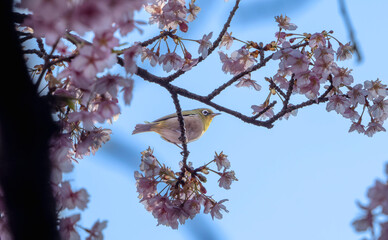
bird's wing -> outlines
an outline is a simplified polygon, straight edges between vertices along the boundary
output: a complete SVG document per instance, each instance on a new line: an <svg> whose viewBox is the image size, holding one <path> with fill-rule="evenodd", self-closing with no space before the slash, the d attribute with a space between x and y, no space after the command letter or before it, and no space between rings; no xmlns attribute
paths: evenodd
<svg viewBox="0 0 388 240"><path fill-rule="evenodd" d="M177 114L175 113L171 114L165 116L153 121L153 123L159 122L162 121L173 118L176 118L177 116ZM186 114L182 113L183 116L196 115L194 114Z"/></svg>

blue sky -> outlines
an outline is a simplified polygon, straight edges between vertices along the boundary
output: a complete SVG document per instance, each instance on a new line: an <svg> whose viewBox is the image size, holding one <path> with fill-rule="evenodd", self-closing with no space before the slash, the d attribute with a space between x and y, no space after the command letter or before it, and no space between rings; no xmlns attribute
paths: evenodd
<svg viewBox="0 0 388 240"><path fill-rule="evenodd" d="M91 196L89 206L82 216L81 225L90 226L97 219L108 220L108 227L105 231L106 239L268 239L328 240L337 239L360 239L361 235L354 233L350 223L360 213L355 204L356 199L365 201L365 192L375 179L383 177L383 165L388 160L387 147L388 133L378 133L372 138L349 132L350 122L333 112L327 112L324 105L314 106L300 110L297 116L276 123L274 128L266 129L247 124L225 113L215 119L206 134L199 140L189 144L190 155L189 160L198 166L212 159L215 151L227 154L239 181L233 183L230 190L219 189L216 176L209 178L205 188L219 200L227 198L226 205L229 211L222 220L212 221L210 216L201 214L176 230L156 225L157 221L138 201L133 174L140 164L140 152L150 146L155 149L155 156L162 162L177 170L181 157L178 148L162 140L157 134L149 133L130 135L136 124L174 112L174 106L168 92L156 85L135 77L135 89L131 106L121 106L122 115L111 125L105 125L113 130L112 139L93 156L80 160L73 173L68 176L76 188L86 187ZM267 43L272 40L277 27L273 17L279 14L287 14L298 27L297 32L319 32L323 30L333 30L336 37L346 43L349 39L335 0L297 1L246 0L242 2L230 29L237 38ZM358 64L353 60L341 63L353 69L355 83L380 78L384 83L388 83L388 71L385 57L388 53L385 42L388 36L386 29L388 1L348 1L348 8L364 58L362 63ZM175 84L200 94L206 94L230 78L222 72L218 54L214 53L194 69L176 80ZM215 102L247 114L251 113L250 105L263 103L267 87L263 78L271 76L276 72L277 62L271 62L267 67L256 72L251 77L264 87L261 92L231 87L215 98ZM197 20L189 25L191 31L183 37L198 39L213 30L213 38L220 30L234 2L197 0L198 5L202 8ZM154 26L145 29L143 36L132 35L127 39L131 42L150 38L160 31ZM183 109L192 109L206 106L192 100L180 98ZM159 69L150 69L155 74L165 74ZM147 15L140 13L137 18L146 19ZM242 46L235 43L234 48Z"/></svg>

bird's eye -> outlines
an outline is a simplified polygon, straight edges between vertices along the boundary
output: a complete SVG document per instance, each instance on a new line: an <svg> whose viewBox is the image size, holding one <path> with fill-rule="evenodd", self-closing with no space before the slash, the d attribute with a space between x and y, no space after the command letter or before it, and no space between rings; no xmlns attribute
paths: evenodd
<svg viewBox="0 0 388 240"><path fill-rule="evenodd" d="M202 111L202 112L204 116L207 116L209 113L209 111L205 110Z"/></svg>

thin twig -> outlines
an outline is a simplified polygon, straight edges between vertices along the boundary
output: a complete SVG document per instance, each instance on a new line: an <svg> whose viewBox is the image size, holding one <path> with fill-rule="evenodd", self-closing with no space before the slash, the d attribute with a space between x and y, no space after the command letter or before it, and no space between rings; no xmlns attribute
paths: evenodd
<svg viewBox="0 0 388 240"><path fill-rule="evenodd" d="M222 38L230 25L231 21L233 18L239 6L240 0L236 0L236 2L233 8L230 13L228 18L217 38L213 43L211 47L208 49L208 56L218 47L222 39ZM187 71L179 70L178 71L166 77L165 78L166 81L171 82L186 72ZM198 59L198 62L192 67L194 67L204 60L204 59L201 55Z"/></svg>
<svg viewBox="0 0 388 240"><path fill-rule="evenodd" d="M40 84L42 80L44 75L45 75L46 71L50 66L50 62L49 60L52 55L53 54L58 43L60 38L58 38L52 47L52 49L50 53L44 57L44 63L41 74L40 74L36 83L35 84L36 91L38 89Z"/></svg>
<svg viewBox="0 0 388 240"><path fill-rule="evenodd" d="M187 159L189 155L189 152L187 146L187 140L185 124L182 113L182 110L179 101L177 93L176 93L171 89L167 88L169 91L173 100L176 110L178 121L179 122L181 135L180 135L179 139L181 142L181 143L183 151L182 153L183 157L182 163L183 161L183 168L186 168L187 166Z"/></svg>
<svg viewBox="0 0 388 240"><path fill-rule="evenodd" d="M349 15L345 4L345 0L338 0L340 11L340 12L342 16L346 27L355 52L357 56L357 62L359 63L363 60L362 55L358 45L357 40L355 36L355 31L352 25L351 20Z"/></svg>

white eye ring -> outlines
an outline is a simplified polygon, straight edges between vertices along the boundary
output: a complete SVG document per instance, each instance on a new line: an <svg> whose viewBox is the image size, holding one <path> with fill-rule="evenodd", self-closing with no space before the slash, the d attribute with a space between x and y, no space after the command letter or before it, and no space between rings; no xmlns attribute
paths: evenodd
<svg viewBox="0 0 388 240"><path fill-rule="evenodd" d="M207 116L209 113L209 111L205 110L202 111L202 112L204 116Z"/></svg>

